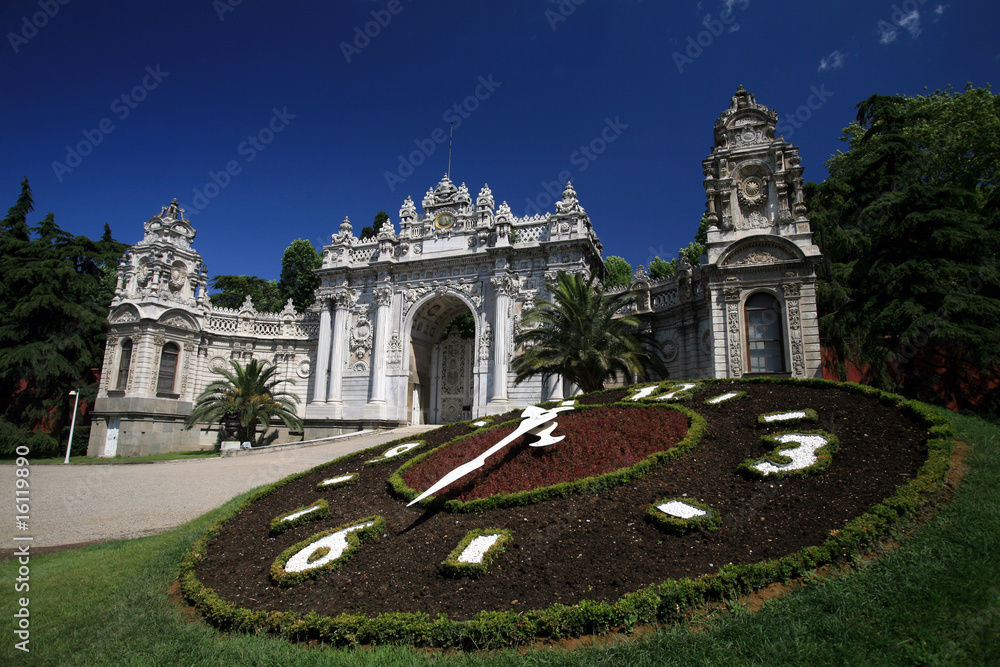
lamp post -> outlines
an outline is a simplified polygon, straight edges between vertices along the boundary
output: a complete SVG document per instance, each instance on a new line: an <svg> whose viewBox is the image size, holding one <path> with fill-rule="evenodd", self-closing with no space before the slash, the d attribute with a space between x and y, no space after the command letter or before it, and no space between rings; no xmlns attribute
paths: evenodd
<svg viewBox="0 0 1000 667"><path fill-rule="evenodd" d="M79 398L79 393L76 389L69 392L69 396L75 396L73 414L71 422L71 428L69 438L67 445L64 463L67 464L69 463L71 448L73 440L73 435L75 427L75 422Z"/></svg>

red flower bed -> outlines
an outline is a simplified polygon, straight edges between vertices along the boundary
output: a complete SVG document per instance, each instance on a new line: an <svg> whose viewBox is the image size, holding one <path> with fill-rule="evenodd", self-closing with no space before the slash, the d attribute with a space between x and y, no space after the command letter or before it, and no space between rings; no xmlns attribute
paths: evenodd
<svg viewBox="0 0 1000 667"><path fill-rule="evenodd" d="M683 413L664 407L614 407L559 413L553 436L565 435L564 440L546 447L530 447L528 443L532 436L523 436L487 459L484 466L455 482L439 494L445 498L466 501L533 489L607 473L632 465L654 453L667 450L684 438L688 429L688 419ZM403 473L402 478L408 486L419 491L426 489L456 467L474 458L514 431L515 426L506 426L466 438L435 452Z"/></svg>

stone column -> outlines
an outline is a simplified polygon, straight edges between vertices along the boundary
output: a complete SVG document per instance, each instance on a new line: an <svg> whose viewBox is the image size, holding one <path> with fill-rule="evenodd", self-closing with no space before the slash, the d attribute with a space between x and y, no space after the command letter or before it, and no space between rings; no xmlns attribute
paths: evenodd
<svg viewBox="0 0 1000 667"><path fill-rule="evenodd" d="M329 386L327 396L327 403L341 404L343 372L345 361L345 353L347 346L346 329L348 297L345 293L334 297L333 301L335 309L333 319L331 336Z"/></svg>
<svg viewBox="0 0 1000 667"><path fill-rule="evenodd" d="M331 320L330 303L323 299L320 317L319 336L317 348L316 366L314 372L313 402L325 402L328 382L331 330Z"/></svg>
<svg viewBox="0 0 1000 667"><path fill-rule="evenodd" d="M740 378L743 373L743 363L742 338L740 322L740 301L742 289L738 281L734 278L727 278L724 288L724 298L726 305L726 318L728 334L727 339L727 346L729 357L729 377Z"/></svg>
<svg viewBox="0 0 1000 667"><path fill-rule="evenodd" d="M390 326L392 291L390 285L375 287L374 294L377 303L375 331L372 358L372 367L371 374L372 380L371 403L385 403L386 371L386 348L390 333Z"/></svg>
<svg viewBox="0 0 1000 667"><path fill-rule="evenodd" d="M789 349L791 353L790 364L793 377L800 378L805 377L805 361L799 302L801 289L800 283L782 283L782 288L785 299L785 304L788 334L790 339L789 344Z"/></svg>
<svg viewBox="0 0 1000 667"><path fill-rule="evenodd" d="M494 345L494 352L492 364L493 380L493 391L492 402L504 402L508 401L507 386L507 376L509 365L510 333L509 325L510 321L509 311L513 294L516 286L513 278L508 275L500 275L491 279L495 293L495 304L493 329Z"/></svg>
<svg viewBox="0 0 1000 667"><path fill-rule="evenodd" d="M557 374L552 374L547 377L547 400L554 401L562 400L564 398L563 389L563 377Z"/></svg>

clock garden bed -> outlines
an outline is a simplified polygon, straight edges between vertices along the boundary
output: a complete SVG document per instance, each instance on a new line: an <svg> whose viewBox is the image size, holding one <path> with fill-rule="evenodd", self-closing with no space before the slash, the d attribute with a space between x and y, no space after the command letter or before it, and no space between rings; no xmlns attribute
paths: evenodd
<svg viewBox="0 0 1000 667"><path fill-rule="evenodd" d="M567 439L544 448L529 448L527 435L491 457L480 470L418 505L406 503L439 475L495 443L519 423L521 410L489 418L484 425L453 424L422 435L419 446L379 460L403 440L343 458L263 489L195 544L181 567L181 588L206 619L225 629L268 632L335 643L390 643L477 648L529 643L539 637L566 637L677 617L688 606L743 593L855 555L916 512L937 492L948 466L952 440L944 421L924 406L860 387L815 381L753 382L709 381L682 395L677 408L655 400L667 391L663 386L642 401L630 401L636 387L578 397L575 410L554 416ZM308 575L276 579L276 568L315 537L371 517L383 519L350 548L349 557ZM773 436L793 432L827 434L832 444L815 472L793 475L748 474L746 465L776 450ZM470 541L470 533L505 532L505 542L469 577L454 566L457 545ZM656 507L666 499L702 508L712 520L671 531L684 520L656 521ZM761 415L812 410L806 423L764 422ZM323 499L328 508L306 522L300 513ZM292 515L296 525L276 533L273 521ZM570 451L582 458L566 477ZM709 405L707 399L738 392L732 399Z"/></svg>

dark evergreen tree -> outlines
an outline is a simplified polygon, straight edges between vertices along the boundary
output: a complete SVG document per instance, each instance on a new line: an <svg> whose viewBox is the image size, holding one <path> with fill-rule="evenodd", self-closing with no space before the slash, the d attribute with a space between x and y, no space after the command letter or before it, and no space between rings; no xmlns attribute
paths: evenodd
<svg viewBox="0 0 1000 667"><path fill-rule="evenodd" d="M322 265L322 257L309 240L297 239L286 248L282 258L282 270L279 283L283 299L291 298L297 311L302 312L312 305L315 299L315 291L320 285L320 277L314 272Z"/></svg>
<svg viewBox="0 0 1000 667"><path fill-rule="evenodd" d="M363 226L359 239L370 239L375 238L383 225L389 220L389 215L384 211L379 211L375 216L372 226Z"/></svg>
<svg viewBox="0 0 1000 667"><path fill-rule="evenodd" d="M26 218L33 209L30 188L25 178L17 204L9 210L0 230L0 273L3 277L0 306L0 393L4 398L3 412L0 416L0 452L9 453L19 444L30 444L35 454L59 448L64 426L68 426L72 405L67 392L81 389L81 401L92 402L96 395L97 376L103 361L103 350L111 295L101 289L102 266L108 257L120 253L125 247L112 241L109 229L99 243L83 236L74 236L60 229L51 213L35 226L29 228ZM86 427L80 427L77 442L86 443Z"/></svg>
<svg viewBox="0 0 1000 667"><path fill-rule="evenodd" d="M836 155L828 162L829 180L807 188L813 225L825 254L818 293L821 335L837 356L842 372L846 361L858 363L869 383L929 400L942 400L995 415L998 408L992 389L1000 362L1000 280L997 273L1000 236L996 215L997 181L1000 164L1000 105L990 91L967 88L964 93L938 92L928 97L873 96L859 104L857 122L844 131L850 150Z"/></svg>

